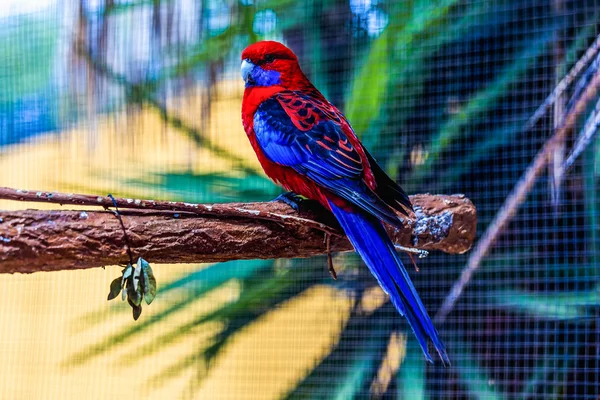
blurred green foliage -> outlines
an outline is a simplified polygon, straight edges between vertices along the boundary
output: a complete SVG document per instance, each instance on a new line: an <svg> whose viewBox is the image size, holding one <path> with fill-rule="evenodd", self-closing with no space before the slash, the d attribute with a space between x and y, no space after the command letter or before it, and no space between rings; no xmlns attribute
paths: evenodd
<svg viewBox="0 0 600 400"><path fill-rule="evenodd" d="M7 24L0 35L0 60L4 61L0 65L0 107L6 107L7 103L26 96L41 92L47 89L51 81L53 56L56 50L56 46L58 30L56 26L49 25L47 20L34 17L18 16Z"/></svg>

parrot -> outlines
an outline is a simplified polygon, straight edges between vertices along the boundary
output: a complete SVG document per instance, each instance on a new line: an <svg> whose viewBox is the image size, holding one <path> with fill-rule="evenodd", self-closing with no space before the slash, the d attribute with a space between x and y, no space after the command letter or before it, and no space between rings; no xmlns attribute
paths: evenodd
<svg viewBox="0 0 600 400"><path fill-rule="evenodd" d="M428 347L428 339L432 342L443 364L451 364L447 352L383 224L398 228L402 227L402 221L397 212L407 216L412 206L407 194L395 181L388 176L359 140L346 117L319 92L302 71L296 54L284 44L274 41L260 41L248 46L241 54L241 74L245 84L242 102L242 124L252 147L266 175L294 196L301 196L319 203L333 214L356 251L400 314L406 318L428 362L433 363Z"/></svg>

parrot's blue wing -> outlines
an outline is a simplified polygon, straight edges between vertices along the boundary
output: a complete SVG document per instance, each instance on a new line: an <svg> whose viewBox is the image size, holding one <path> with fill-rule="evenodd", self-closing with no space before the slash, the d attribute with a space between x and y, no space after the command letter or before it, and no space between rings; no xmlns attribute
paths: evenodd
<svg viewBox="0 0 600 400"><path fill-rule="evenodd" d="M343 208L330 199L329 206L355 248L399 312L406 317L428 360L433 362L427 348L428 338L432 341L444 363L449 364L449 360L443 344L440 339L413 284L380 220L399 226L399 219L392 208L410 207L410 202L403 190L385 174L368 153L364 153L378 186L375 191L371 190L364 181L364 166L360 154L351 144L342 126L346 122L341 115L320 100L297 92L285 92L263 102L254 115L254 130L257 142L265 156L272 162L289 167L302 176L311 180L328 191L357 206L356 210Z"/></svg>
<svg viewBox="0 0 600 400"><path fill-rule="evenodd" d="M262 103L255 114L254 121L254 129L257 142L267 158L278 164L290 167L300 174L312 180L320 186L374 216L395 226L401 226L399 219L391 207L366 185L363 179L364 169L360 155L352 145L343 131L338 118L331 119L327 111L321 111L318 104L308 103L306 98L300 97L287 103L274 96ZM299 105L312 104L309 109L312 114L299 115L307 108L287 108Z"/></svg>
<svg viewBox="0 0 600 400"><path fill-rule="evenodd" d="M339 111L319 95L294 91L282 91L275 96L296 127L301 131L306 132L311 130L322 121L326 121L335 125L336 129L341 129L343 140L335 151L329 154L340 162L346 162L349 160L339 155L344 155L344 151L353 151L347 140L348 134L356 138L349 123ZM366 149L362 148L363 153L371 173L375 179L376 185L374 189L376 195L382 199L386 204L404 215L408 215L407 210L412 210L412 206L408 197L401 187L386 174ZM331 138L325 135L325 139L332 143Z"/></svg>

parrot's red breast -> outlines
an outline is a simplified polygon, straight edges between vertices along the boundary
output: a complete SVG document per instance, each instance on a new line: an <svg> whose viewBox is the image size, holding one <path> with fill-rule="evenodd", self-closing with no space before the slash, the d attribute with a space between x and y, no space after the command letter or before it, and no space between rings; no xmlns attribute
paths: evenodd
<svg viewBox="0 0 600 400"><path fill-rule="evenodd" d="M350 208L350 204L332 193L328 193L313 181L302 176L287 166L282 166L273 162L266 156L257 142L254 130L254 118L258 107L266 101L279 94L278 101L283 105L287 115L298 129L306 131L326 118L336 122L347 136L339 145L343 147L349 145L356 149L361 164L363 168L363 178L366 184L370 189L375 190L377 185L362 145L354 133L347 120L337 108L328 102L325 98L311 83L298 66L297 58L288 48L277 42L265 41L250 46L242 53L242 59L248 59L261 66L260 60L267 54L275 54L279 53L285 57L283 60L274 61L268 64L280 64L270 65L261 64L263 68L280 69L283 78L280 83L270 86L250 86L245 88L242 105L242 120L245 131L264 171L273 180L288 190L318 201L328 209L330 199L340 206ZM319 144L325 148L331 144L324 140ZM295 92L305 93L305 97L297 96ZM342 142L347 139L347 143Z"/></svg>

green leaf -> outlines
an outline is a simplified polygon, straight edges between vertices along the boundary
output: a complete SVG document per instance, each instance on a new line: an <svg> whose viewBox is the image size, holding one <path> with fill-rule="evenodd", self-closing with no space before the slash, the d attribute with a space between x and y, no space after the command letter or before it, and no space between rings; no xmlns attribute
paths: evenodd
<svg viewBox="0 0 600 400"><path fill-rule="evenodd" d="M417 59L423 52L427 50L429 46L422 46L423 40L431 36L438 39L451 35L445 31L440 32L440 38L435 34L444 26L450 12L459 0L445 0L440 2L433 9L429 3L427 10L413 13L406 11L411 9L411 5L403 4L390 16L390 23L379 37L375 40L365 61L359 73L354 80L347 102L346 113L356 132L364 133L372 122L376 120L380 112L384 109L385 95L390 88L388 84L392 75L401 74L410 79L414 78L415 73L408 73L411 64L419 66L417 70L422 70L421 60ZM393 59L398 57L398 47L406 58L397 64L398 60Z"/></svg>
<svg viewBox="0 0 600 400"><path fill-rule="evenodd" d="M126 268L123 271L121 286L124 287L125 287L125 283L126 279L130 277L133 272L133 268L131 264L128 264Z"/></svg>
<svg viewBox="0 0 600 400"><path fill-rule="evenodd" d="M142 299L142 295L137 291L132 290L128 292L128 300L129 300L134 304L137 306L141 305Z"/></svg>
<svg viewBox="0 0 600 400"><path fill-rule="evenodd" d="M420 400L426 399L426 372L425 374L426 363L422 351L414 339L409 334L406 357L400 368L398 376L398 398Z"/></svg>
<svg viewBox="0 0 600 400"><path fill-rule="evenodd" d="M141 305L137 304L137 305L133 303L128 299L129 303L132 308L132 312L134 320L137 320L141 314L142 310L142 309Z"/></svg>
<svg viewBox="0 0 600 400"><path fill-rule="evenodd" d="M561 292L550 294L545 294L509 289L492 292L488 298L492 300L495 305L522 313L529 314L536 318L547 320L573 320L591 318L594 314L593 308L597 306L600 302L600 293L597 289L589 291L569 292Z"/></svg>
<svg viewBox="0 0 600 400"><path fill-rule="evenodd" d="M212 265L176 280L166 285L161 289L162 293L176 291L183 294L183 299L172 304L167 308L155 314L140 323L125 327L115 334L106 336L98 343L92 344L69 359L69 365L80 365L99 355L112 350L138 337L150 329L178 312L185 312L186 308L192 306L201 297L232 279L251 280L256 281L256 276L267 273L273 268L274 260L238 260L227 262L227 268L224 268L222 263ZM81 321L87 321L88 326L100 323L112 317L102 310ZM292 279L287 282L295 289L300 286L297 282L309 282L307 276L312 270L298 268L297 272L308 271L307 275L303 275L296 280ZM274 301L262 292L265 301ZM152 346L153 350L161 346ZM93 323L88 322L91 317ZM126 293L122 299L126 299ZM178 332L172 332L176 336ZM132 355L138 355L137 351ZM197 324L204 322L200 320Z"/></svg>
<svg viewBox="0 0 600 400"><path fill-rule="evenodd" d="M153 301L156 296L157 291L156 282L154 276L149 276L149 282L148 280L149 288L148 292L149 293L145 294L145 300L148 305Z"/></svg>
<svg viewBox="0 0 600 400"><path fill-rule="evenodd" d="M134 320L137 320L141 314L142 310L141 306L137 306L133 308L133 312L132 313Z"/></svg>
<svg viewBox="0 0 600 400"><path fill-rule="evenodd" d="M121 291L122 287L121 285L122 281L122 277L120 277L113 280L110 285L110 292L109 292L107 300L111 300L117 297Z"/></svg>
<svg viewBox="0 0 600 400"><path fill-rule="evenodd" d="M148 306L152 302L156 295L157 289L156 279L155 278L151 267L149 263L141 258L140 257L142 268L143 279L144 287L144 298Z"/></svg>
<svg viewBox="0 0 600 400"><path fill-rule="evenodd" d="M141 288L138 284L138 286L137 290L134 286L133 278L132 280L131 278L127 280L127 296L129 303L138 306L140 305L142 300Z"/></svg>
<svg viewBox="0 0 600 400"><path fill-rule="evenodd" d="M139 258L136 264L133 275L131 279L133 284L133 287L135 291L141 293L141 286L142 286L140 281L142 276L142 258Z"/></svg>
<svg viewBox="0 0 600 400"><path fill-rule="evenodd" d="M312 399L344 399L367 398L367 392L381 364L381 357L387 346L392 329L388 321L391 309L390 307L381 307L369 316L363 316L353 313L341 334L339 341L327 356L288 394L285 398L289 400Z"/></svg>
<svg viewBox="0 0 600 400"><path fill-rule="evenodd" d="M540 35L523 47L520 53L515 55L515 62L508 64L500 74L489 85L473 95L460 111L440 127L440 129L431 141L431 145L427 150L429 155L424 164L414 171L410 179L417 182L425 181L427 176L433 170L433 166L441 160L444 152L458 140L475 133L468 129L471 124L489 113L490 109L506 95L513 84L523 77L527 71L534 67L539 59L547 50L549 45L552 41L551 35Z"/></svg>
<svg viewBox="0 0 600 400"><path fill-rule="evenodd" d="M347 100L346 113L356 132L362 133L366 131L371 122L375 120L382 109L382 101L384 101L386 89L388 85L390 74L389 38L392 33L390 27L387 27L380 36L374 43L361 70L353 81L353 85Z"/></svg>
<svg viewBox="0 0 600 400"><path fill-rule="evenodd" d="M472 354L468 343L458 340L454 340L449 347L455 349L456 357L453 358L453 367L458 373L465 386L473 398L480 399L498 400L505 397L496 388L492 380L488 377L485 369L479 364L476 356Z"/></svg>
<svg viewBox="0 0 600 400"><path fill-rule="evenodd" d="M238 201L267 201L272 199L280 193L280 189L267 178L261 175L251 174L242 174L206 173L200 174L171 172L163 174L154 174L148 178L140 180L136 179L128 180L128 184L145 187L152 190L160 189L166 198L176 201L203 203Z"/></svg>
<svg viewBox="0 0 600 400"><path fill-rule="evenodd" d="M128 296L128 292L133 289L130 289L130 285L128 284L129 280L128 278L130 278L133 272L133 268L131 264L128 264L126 268L123 271L123 273L121 281L121 286L123 289L122 294L122 298L123 302Z"/></svg>
<svg viewBox="0 0 600 400"><path fill-rule="evenodd" d="M274 260L236 260L227 262L225 269L222 262L210 265L184 276L165 285L161 290L163 293L175 290L182 290L189 291L194 298L200 297L212 290L224 284L232 279L237 279L241 280L250 279L256 275L272 269Z"/></svg>
<svg viewBox="0 0 600 400"><path fill-rule="evenodd" d="M140 346L123 357L129 361L148 356L180 339L200 325L209 322L217 322L224 325L224 329L214 335L210 345L195 352L194 358L209 363L217 356L228 341L247 326L260 318L278 305L292 298L317 282L329 281L330 277L325 270L322 262L317 262L310 268L298 268L290 267L274 274L268 269L259 271L248 279L242 282L242 292L237 299L206 315L201 315L197 318L184 324L175 326L150 344ZM184 371L177 368L187 368L188 362L178 363L169 366L167 375L173 377ZM193 290L188 294L189 298L195 300L201 289L197 292ZM154 314L149 321L157 321L160 314ZM121 337L127 335L129 339L135 332L123 333ZM265 265L273 265L273 260L261 262ZM237 264L248 265L249 261L237 262ZM315 277L320 280L314 282ZM221 271L226 270L221 266ZM138 328L135 333L140 333Z"/></svg>

